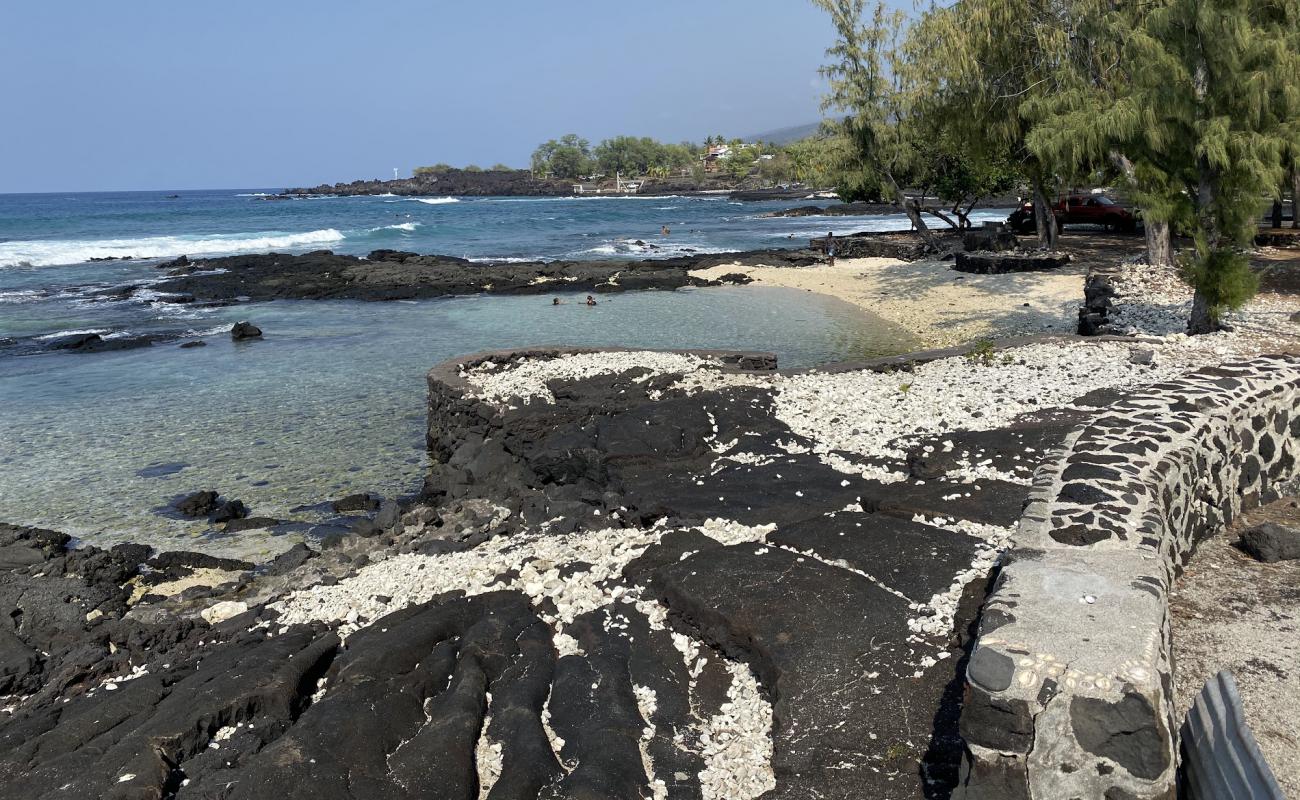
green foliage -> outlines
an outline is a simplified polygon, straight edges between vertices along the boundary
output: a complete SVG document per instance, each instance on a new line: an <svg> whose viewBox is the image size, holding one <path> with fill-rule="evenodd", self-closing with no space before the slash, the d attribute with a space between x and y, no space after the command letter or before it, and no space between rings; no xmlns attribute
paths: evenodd
<svg viewBox="0 0 1300 800"><path fill-rule="evenodd" d="M824 109L836 109L848 114L838 125L850 144L859 175L847 177L847 187L884 186L901 189L908 181L915 158L913 142L904 131L910 108L909 98L903 84L902 54L900 44L904 31L904 14L900 11L890 11L883 2L877 2L868 18L865 0L813 0L831 16L839 38L827 52L832 62L820 70L830 83L830 91L823 103Z"/></svg>
<svg viewBox="0 0 1300 800"><path fill-rule="evenodd" d="M1295 4L1261 0L1172 0L1147 14L1126 43L1124 58L1131 65L1130 84L1122 98L1138 120L1127 143L1167 174L1169 194L1186 193L1174 205L1191 204L1190 225L1195 247L1182 272L1197 292L1190 332L1197 333L1216 328L1222 311L1242 305L1257 289L1243 251L1251 246L1257 229L1260 197L1274 194L1285 173L1284 154L1296 139L1300 122L1300 54L1295 50L1300 13Z"/></svg>
<svg viewBox="0 0 1300 800"><path fill-rule="evenodd" d="M987 367L992 366L995 362L995 346L993 341L989 339L982 339L975 342L967 352L964 357L968 364Z"/></svg>
<svg viewBox="0 0 1300 800"><path fill-rule="evenodd" d="M593 154L600 171L608 175L619 173L632 176L647 175L662 177L689 168L696 160L697 148L689 143L665 144L648 137L617 136L603 141L594 148Z"/></svg>
<svg viewBox="0 0 1300 800"><path fill-rule="evenodd" d="M505 164L501 163L497 163L492 166L489 171L496 172L512 172L517 170Z"/></svg>
<svg viewBox="0 0 1300 800"><path fill-rule="evenodd" d="M480 173L484 171L483 168L475 164L469 164L463 168L463 172L476 173Z"/></svg>
<svg viewBox="0 0 1300 800"><path fill-rule="evenodd" d="M735 180L743 180L754 170L756 159L756 153L755 148L733 145L728 155L722 162L723 168L728 175Z"/></svg>
<svg viewBox="0 0 1300 800"><path fill-rule="evenodd" d="M557 140L549 140L538 147L534 152L531 159L531 167L534 173L540 177L550 177L575 180L591 173L594 164L589 142L574 134L568 134Z"/></svg>
<svg viewBox="0 0 1300 800"><path fill-rule="evenodd" d="M414 169L413 174L418 177L429 175L433 175L444 174L454 169L451 165L444 163L439 163L431 166L421 166Z"/></svg>
<svg viewBox="0 0 1300 800"><path fill-rule="evenodd" d="M1203 298L1210 325L1216 327L1224 310L1238 308L1254 296L1258 288L1259 278L1250 268L1248 258L1240 251L1223 247L1215 248L1198 241L1195 253L1181 260L1180 265L1180 274Z"/></svg>

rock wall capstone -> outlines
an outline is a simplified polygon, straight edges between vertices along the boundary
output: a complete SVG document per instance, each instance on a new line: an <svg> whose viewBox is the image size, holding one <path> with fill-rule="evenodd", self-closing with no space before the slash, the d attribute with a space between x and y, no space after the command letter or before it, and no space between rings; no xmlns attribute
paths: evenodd
<svg viewBox="0 0 1300 800"><path fill-rule="evenodd" d="M984 607L979 634L969 662L961 727L968 749L957 796L966 800L1033 798L1170 799L1176 796L1176 733L1168 595L1174 581L1200 541L1218 531L1245 508L1275 499L1294 486L1300 443L1300 356L1269 356L1242 363L1203 369L1177 380L1151 386L1114 405L1071 434L1038 472L1012 547Z"/></svg>

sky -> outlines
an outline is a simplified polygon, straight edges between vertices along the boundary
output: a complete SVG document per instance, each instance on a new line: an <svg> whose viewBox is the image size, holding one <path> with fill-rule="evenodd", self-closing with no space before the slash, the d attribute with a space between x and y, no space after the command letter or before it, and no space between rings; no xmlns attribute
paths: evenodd
<svg viewBox="0 0 1300 800"><path fill-rule="evenodd" d="M740 137L817 121L824 85L817 72L834 37L829 19L808 0L576 0L469 2L461 0L228 0L207 3L170 0L6 0L0 8L0 192L287 187L408 174L417 165L437 163L526 166L536 144L573 131L594 142L621 133L677 141L719 134Z"/></svg>

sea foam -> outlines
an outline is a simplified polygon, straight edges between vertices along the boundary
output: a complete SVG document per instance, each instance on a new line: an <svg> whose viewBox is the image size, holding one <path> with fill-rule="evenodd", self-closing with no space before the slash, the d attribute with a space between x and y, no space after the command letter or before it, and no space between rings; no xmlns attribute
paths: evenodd
<svg viewBox="0 0 1300 800"><path fill-rule="evenodd" d="M35 240L0 242L0 268L20 266L48 266L83 263L91 259L112 257L159 258L183 255L208 255L273 250L279 248L296 248L342 241L346 237L338 230L331 228L300 233L266 232L185 236L164 236L123 239L81 240Z"/></svg>

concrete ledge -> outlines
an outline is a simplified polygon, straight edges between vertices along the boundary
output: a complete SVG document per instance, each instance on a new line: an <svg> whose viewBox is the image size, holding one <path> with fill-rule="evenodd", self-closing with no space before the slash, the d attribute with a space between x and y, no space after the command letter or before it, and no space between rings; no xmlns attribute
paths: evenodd
<svg viewBox="0 0 1300 800"><path fill-rule="evenodd" d="M1272 356L1205 370L1141 391L1110 407L1075 432L1038 472L1012 547L986 605L968 669L962 732L969 747L958 798L1174 798L1176 753L1168 597L1171 584L1200 541L1221 529L1244 508L1273 499L1297 476L1296 460L1300 453L1300 357Z"/></svg>

